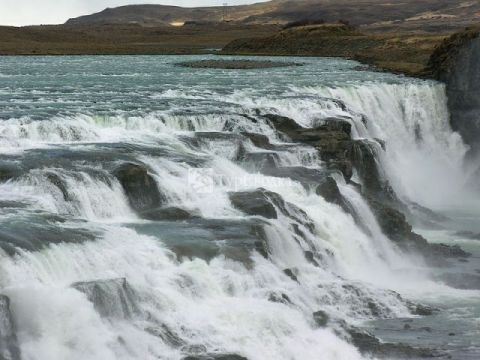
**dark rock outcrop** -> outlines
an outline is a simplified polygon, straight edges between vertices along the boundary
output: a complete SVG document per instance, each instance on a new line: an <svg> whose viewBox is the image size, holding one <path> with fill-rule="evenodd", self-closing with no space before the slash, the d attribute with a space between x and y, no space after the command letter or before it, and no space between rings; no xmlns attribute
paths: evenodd
<svg viewBox="0 0 480 360"><path fill-rule="evenodd" d="M160 192L154 179L145 166L131 163L126 163L114 170L114 175L118 180L122 186L128 198L130 204L134 210L141 214L142 213L156 208L160 208L166 201L165 195Z"/></svg>
<svg viewBox="0 0 480 360"><path fill-rule="evenodd" d="M435 358L444 355L435 350L424 348L415 348L405 344L399 343L386 343L382 342L375 336L365 331L355 328L351 328L346 330L350 336L351 342L364 354L372 354L378 356L399 359Z"/></svg>
<svg viewBox="0 0 480 360"><path fill-rule="evenodd" d="M260 188L258 191L230 193L229 196L234 207L250 216L261 216L270 219L277 219L278 217L277 211L273 203L282 201L281 197L277 194Z"/></svg>
<svg viewBox="0 0 480 360"><path fill-rule="evenodd" d="M288 304L292 304L292 302L289 297L286 294L271 292L268 298L269 301L276 303Z"/></svg>
<svg viewBox="0 0 480 360"><path fill-rule="evenodd" d="M225 69L246 70L261 69L276 68L296 66L301 66L301 64L289 62L273 61L265 61L243 60L202 60L198 61L193 61L183 62L176 65L187 68L204 69Z"/></svg>
<svg viewBox="0 0 480 360"><path fill-rule="evenodd" d="M272 150L276 147L272 145L268 137L262 134L243 132L242 135L249 139L256 147L262 148L268 150Z"/></svg>
<svg viewBox="0 0 480 360"><path fill-rule="evenodd" d="M92 302L96 310L102 317L109 318L128 319L133 317L138 314L139 310L135 302L135 294L125 278L120 278L121 279L104 280L85 282L80 282L72 284L72 287L85 294L89 301Z"/></svg>
<svg viewBox="0 0 480 360"><path fill-rule="evenodd" d="M314 224L305 212L293 204L285 201L279 194L260 188L254 191L240 192L233 192L229 194L233 206L247 214L253 216L261 216L270 219L276 219L280 216L278 212L296 222L292 225L298 225L300 224L305 227L308 231L313 232L314 228Z"/></svg>
<svg viewBox="0 0 480 360"><path fill-rule="evenodd" d="M440 244L431 244L419 234L415 234L404 213L408 213L408 207L398 199L393 189L385 179L379 167L378 161L379 151L384 151L385 145L381 141L355 140L351 139L351 124L345 118L329 118L316 121L316 128L304 128L292 119L274 114L264 115L273 127L292 141L304 143L314 147L319 151L320 156L332 170L341 172L347 182L354 184L351 178L355 168L362 183L358 188L367 200L375 215L382 231L403 250L419 252L436 263L440 263L440 258L464 258L470 255L459 247ZM317 185L316 192L330 202L339 205L343 210L352 215L357 223L368 233L368 230L347 200L343 198L334 179L325 173L318 173L313 179ZM282 168L268 169L267 174L273 176L279 176ZM429 209L421 209L425 213ZM434 218L439 220L440 216Z"/></svg>
<svg viewBox="0 0 480 360"><path fill-rule="evenodd" d="M451 124L453 129L461 134L466 143L472 147L471 151L471 155L477 157L480 153L480 63L478 60L480 57L480 28L475 28L471 27L462 32L455 34L443 42L435 51L432 55L429 64L429 71L435 78L446 83L448 99L448 104L451 115Z"/></svg>
<svg viewBox="0 0 480 360"><path fill-rule="evenodd" d="M313 313L313 318L315 322L316 325L320 327L326 327L330 319L329 315L324 311L317 311Z"/></svg>
<svg viewBox="0 0 480 360"><path fill-rule="evenodd" d="M415 315L424 316L430 316L439 311L438 309L426 305L413 303L408 303L408 306L411 313Z"/></svg>
<svg viewBox="0 0 480 360"><path fill-rule="evenodd" d="M247 358L236 354L204 354L202 355L190 355L183 358L183 360L248 360Z"/></svg>
<svg viewBox="0 0 480 360"><path fill-rule="evenodd" d="M298 282L298 280L297 276L298 270L296 269L285 269L284 268L283 273L291 279L296 282Z"/></svg>
<svg viewBox="0 0 480 360"><path fill-rule="evenodd" d="M382 145L376 141L375 142L364 140L353 140L351 137L352 127L349 121L344 118L326 118L315 122L316 127L310 128L304 128L292 119L274 114L267 114L265 116L273 127L292 141L305 143L314 147L319 151L320 156L323 161L327 162L327 166L331 169L340 171L348 182L353 174L353 169L355 168L364 186L364 190L370 194L381 194L385 192L388 186L383 179L377 163L377 151L382 151Z"/></svg>
<svg viewBox="0 0 480 360"><path fill-rule="evenodd" d="M389 205L376 200L371 197L366 197L383 233L398 245L402 249L410 251L419 252L428 258L436 262L443 258L463 258L471 256L457 246L450 246L442 244L431 244L422 236L413 232L413 228L408 222L405 215L403 213Z"/></svg>
<svg viewBox="0 0 480 360"><path fill-rule="evenodd" d="M345 212L353 214L353 210L350 204L346 200L341 193L335 180L331 177L327 177L319 184L316 190L317 195L322 196L326 201L337 205L341 207Z"/></svg>
<svg viewBox="0 0 480 360"><path fill-rule="evenodd" d="M469 231L458 231L460 232L456 232L455 235L460 237L465 238L472 240L480 240L480 233L477 233Z"/></svg>
<svg viewBox="0 0 480 360"><path fill-rule="evenodd" d="M150 326L145 328L145 331L151 335L157 337L161 339L166 343L175 348L183 346L186 344L184 340L180 338L177 334L166 325L161 323L159 326Z"/></svg>
<svg viewBox="0 0 480 360"><path fill-rule="evenodd" d="M50 183L57 187L62 194L63 197L65 201L69 201L70 199L66 183L62 180L60 176L54 173L48 173L47 172L46 177Z"/></svg>
<svg viewBox="0 0 480 360"><path fill-rule="evenodd" d="M9 180L13 179L21 175L21 169L13 163L9 162L2 162L4 161L0 162L0 182L5 182Z"/></svg>
<svg viewBox="0 0 480 360"><path fill-rule="evenodd" d="M16 335L15 328L12 316L10 309L10 301L8 297L0 294L0 360L20 360L21 356Z"/></svg>
<svg viewBox="0 0 480 360"><path fill-rule="evenodd" d="M46 214L42 216L33 216L28 219L14 220L7 223L3 222L0 228L0 248L7 252L8 254L13 255L17 253L19 249L30 251L37 251L47 247L52 244L69 243L81 243L95 240L98 232L83 228L82 223L78 223L74 226L65 227L60 224L65 222L66 218L56 215Z"/></svg>
<svg viewBox="0 0 480 360"><path fill-rule="evenodd" d="M452 287L457 289L472 290L480 290L480 275L464 273L448 273L437 276L437 279L444 282L448 285Z"/></svg>
<svg viewBox="0 0 480 360"><path fill-rule="evenodd" d="M197 258L209 261L218 256L222 256L243 263L247 268L252 265L251 254L255 251L265 258L269 257L269 247L264 226L268 226L266 220L259 218L221 219L207 219L199 217L181 221L167 220L143 224L132 225L138 233L149 235L154 234L161 234L164 245L176 255L178 259L187 258Z"/></svg>
<svg viewBox="0 0 480 360"><path fill-rule="evenodd" d="M142 212L142 217L149 220L155 220L160 221L164 220L169 221L179 221L191 219L198 218L199 216L191 212L181 208L177 207L162 207L154 209L147 210Z"/></svg>

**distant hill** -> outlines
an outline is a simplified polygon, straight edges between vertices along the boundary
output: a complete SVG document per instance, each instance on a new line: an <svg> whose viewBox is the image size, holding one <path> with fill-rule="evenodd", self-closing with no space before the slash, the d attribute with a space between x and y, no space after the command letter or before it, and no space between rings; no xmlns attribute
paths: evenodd
<svg viewBox="0 0 480 360"><path fill-rule="evenodd" d="M355 25L367 25L380 30L389 27L415 28L431 30L442 27L453 28L459 28L474 22L480 22L480 0L463 1L458 0L309 0L275 0L267 2L241 6L185 8L173 6L153 5L132 5L106 9L101 12L68 20L67 25L138 24L144 26L156 26L174 24L178 25L187 22L220 22L225 21L246 24L284 24L294 21L309 19L321 19L327 22L345 20Z"/></svg>

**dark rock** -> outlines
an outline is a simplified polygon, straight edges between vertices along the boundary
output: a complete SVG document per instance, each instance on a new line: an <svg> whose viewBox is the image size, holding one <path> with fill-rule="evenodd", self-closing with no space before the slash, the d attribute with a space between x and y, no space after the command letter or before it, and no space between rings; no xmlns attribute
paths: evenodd
<svg viewBox="0 0 480 360"><path fill-rule="evenodd" d="M435 350L423 348L415 348L405 344L399 343L383 343L376 337L365 331L354 328L346 329L351 338L352 343L358 348L361 353L366 354L371 354L382 357L386 357L398 359L429 358L439 357L444 355Z"/></svg>
<svg viewBox="0 0 480 360"><path fill-rule="evenodd" d="M262 173L268 176L291 179L291 180L300 182L302 184L307 188L315 187L326 177L331 175L332 171L321 169L315 169L303 167L277 167L275 168L267 168L263 169Z"/></svg>
<svg viewBox="0 0 480 360"><path fill-rule="evenodd" d="M51 183L58 188L61 192L65 201L71 201L68 191L66 183L62 180L60 176L54 173L48 173L47 172L46 177L50 183Z"/></svg>
<svg viewBox="0 0 480 360"><path fill-rule="evenodd" d="M241 153L237 156L237 160L246 164L251 167L261 171L265 169L276 168L280 162L280 158L278 153L272 152L263 151L261 152L245 152Z"/></svg>
<svg viewBox="0 0 480 360"><path fill-rule="evenodd" d="M292 303L289 297L285 294L281 293L282 294L275 293L271 293L269 296L268 300L275 303L292 304Z"/></svg>
<svg viewBox="0 0 480 360"><path fill-rule="evenodd" d="M114 171L114 175L118 180L122 186L126 194L133 209L141 213L141 212L161 207L162 204L166 202L165 195L161 194L153 177L149 174L147 169L141 165L130 163L125 163L119 167Z"/></svg>
<svg viewBox="0 0 480 360"><path fill-rule="evenodd" d="M314 147L319 151L321 159L327 162L327 166L331 169L341 171L347 181L350 180L353 174L353 168L356 168L366 191L371 194L383 193L387 187L376 162L377 152L377 148L383 148L380 141L375 142L364 140L353 140L351 137L351 126L350 122L342 118L328 118L317 121L315 128L304 128L292 119L278 115L268 114L265 116L276 130L284 134L293 141L298 142L305 143Z"/></svg>
<svg viewBox="0 0 480 360"><path fill-rule="evenodd" d="M327 177L319 184L316 190L317 195L322 196L327 202L335 204L339 206L347 213L354 214L353 208L351 206L345 199L341 193L335 180L331 177Z"/></svg>
<svg viewBox="0 0 480 360"><path fill-rule="evenodd" d="M266 114L265 117L276 130L280 132L285 134L294 140L298 131L304 129L303 127L294 120L290 118L274 114Z"/></svg>
<svg viewBox="0 0 480 360"><path fill-rule="evenodd" d="M176 207L163 207L161 208L148 210L141 212L141 217L150 220L158 220L179 221L191 219L200 217L184 209Z"/></svg>
<svg viewBox="0 0 480 360"><path fill-rule="evenodd" d="M455 336L457 334L453 333L450 333L447 335L451 336Z"/></svg>
<svg viewBox="0 0 480 360"><path fill-rule="evenodd" d="M370 207L375 215L380 227L384 234L397 244L401 248L405 250L419 252L428 258L437 261L438 257L447 258L464 258L471 255L464 251L460 247L441 244L431 244L424 238L420 235L413 232L413 228L408 222L405 215L401 212L393 208L370 197L367 197Z"/></svg>
<svg viewBox="0 0 480 360"><path fill-rule="evenodd" d="M432 328L430 327L421 327L419 330L427 332L432 332Z"/></svg>
<svg viewBox="0 0 480 360"><path fill-rule="evenodd" d="M21 355L20 350L17 339L15 327L13 320L12 314L10 308L10 301L8 297L0 294L0 360L21 360Z"/></svg>
<svg viewBox="0 0 480 360"><path fill-rule="evenodd" d="M380 308L376 303L372 301L368 301L367 304L370 314L376 317L381 317L382 314L382 310Z"/></svg>
<svg viewBox="0 0 480 360"><path fill-rule="evenodd" d="M436 228L441 224L450 220L449 218L432 210L410 200L407 204L409 213L408 216L418 224L419 223L426 226Z"/></svg>
<svg viewBox="0 0 480 360"><path fill-rule="evenodd" d="M61 225L67 219L57 216L43 215L36 214L28 218L18 219L14 219L0 225L0 247L10 255L16 254L19 249L30 251L37 251L45 248L52 244L69 243L81 243L95 240L98 233L87 230L81 227L82 224L77 224L78 227L72 226L65 227Z"/></svg>
<svg viewBox="0 0 480 360"><path fill-rule="evenodd" d="M404 214L393 208L383 204L369 197L369 204L375 215L382 231L392 240L399 244L402 244L408 241L413 242L419 241L427 243L420 235L413 234L412 227L408 222Z"/></svg>
<svg viewBox="0 0 480 360"><path fill-rule="evenodd" d="M297 270L295 269L284 269L283 271L285 275L286 275L293 280L293 281L298 282L298 279L296 274Z"/></svg>
<svg viewBox="0 0 480 360"><path fill-rule="evenodd" d="M365 140L357 140L352 143L351 158L354 167L357 171L359 176L362 181L362 189L369 195L376 194L374 195L383 194L385 187L385 182L382 178L377 161L376 146L377 145Z"/></svg>
<svg viewBox="0 0 480 360"><path fill-rule="evenodd" d="M270 61L246 60L201 60L197 61L189 61L176 64L181 67L189 68L202 69L246 70L276 68L296 66L300 66L303 64L294 63L290 62Z"/></svg>
<svg viewBox="0 0 480 360"><path fill-rule="evenodd" d="M480 275L464 273L445 273L447 274L442 274L436 277L441 281L444 281L448 285L452 287L457 289L472 290L480 290Z"/></svg>
<svg viewBox="0 0 480 360"><path fill-rule="evenodd" d="M415 304L411 303L410 305L409 303L409 308L412 313L412 314L422 316L430 316L434 314L432 313L439 311L438 309L432 308L432 307L420 304Z"/></svg>
<svg viewBox="0 0 480 360"><path fill-rule="evenodd" d="M296 206L284 200L279 194L261 188L254 191L244 192L233 192L229 194L230 198L234 207L249 215L256 216L261 216L270 219L277 219L279 215L277 211L289 218L302 225L312 232L314 229L314 225L305 212Z"/></svg>
<svg viewBox="0 0 480 360"><path fill-rule="evenodd" d="M411 329L411 325L409 324L405 324L403 328L405 329L403 330L410 330Z"/></svg>
<svg viewBox="0 0 480 360"><path fill-rule="evenodd" d="M183 360L248 360L248 359L242 356L235 354L206 354L202 355L190 355L183 358Z"/></svg>
<svg viewBox="0 0 480 360"><path fill-rule="evenodd" d="M471 146L471 155L473 159L478 156L480 152L480 72L480 63L477 61L480 56L480 29L471 27L446 39L442 45L438 47L432 55L429 62L429 68L434 77L446 83L448 99L448 105L451 117L451 123L453 130L459 132L467 144Z"/></svg>
<svg viewBox="0 0 480 360"><path fill-rule="evenodd" d="M278 215L272 200L272 198L278 199L280 202L280 197L278 194L267 191L263 189L256 190L258 191L230 193L229 196L234 207L248 215L264 217L268 219L277 219Z"/></svg>
<svg viewBox="0 0 480 360"><path fill-rule="evenodd" d="M480 233L476 233L469 231L458 231L460 232L456 232L455 235L460 237L469 239L474 240L480 240Z"/></svg>
<svg viewBox="0 0 480 360"><path fill-rule="evenodd" d="M268 225L265 220L258 218L245 218L236 220L228 219L216 219L192 218L182 221L162 221L145 224L134 224L130 225L139 233L151 236L161 234L164 245L175 254L179 260L186 258L192 259L197 258L209 261L220 255L242 263L249 268L252 264L252 253L256 251L267 259L269 255L269 248L267 236L264 227Z"/></svg>
<svg viewBox="0 0 480 360"><path fill-rule="evenodd" d="M315 266L320 267L320 265L316 258L314 253L311 251L305 251L304 253L306 258L308 262Z"/></svg>
<svg viewBox="0 0 480 360"><path fill-rule="evenodd" d="M313 318L315 322L318 327L326 327L328 323L330 318L328 314L324 311L317 311L313 313Z"/></svg>
<svg viewBox="0 0 480 360"><path fill-rule="evenodd" d="M327 177L321 181L319 185L316 190L317 195L322 196L326 201L337 205L341 207L343 211L352 216L356 223L365 233L370 235L370 232L366 224L362 222L361 218L354 208L348 200L344 198L340 191L336 182L332 177Z"/></svg>
<svg viewBox="0 0 480 360"><path fill-rule="evenodd" d="M22 173L22 171L20 167L13 162L2 162L4 161L0 162L0 182L5 182L12 179L19 177Z"/></svg>
<svg viewBox="0 0 480 360"><path fill-rule="evenodd" d="M133 291L130 287L125 278L119 279L84 282L80 282L72 284L72 287L85 294L90 302L92 302L97 312L103 317L110 318L128 319L138 314L139 310L135 302L135 295Z"/></svg>
<svg viewBox="0 0 480 360"><path fill-rule="evenodd" d="M176 348L186 344L185 343L185 342L167 326L163 324L158 327L149 327L145 329L145 331L152 335L160 338L165 342Z"/></svg>
<svg viewBox="0 0 480 360"><path fill-rule="evenodd" d="M203 354L207 353L207 349L206 346L202 345L188 345L190 346L185 346L181 349L184 353L195 354Z"/></svg>
<svg viewBox="0 0 480 360"><path fill-rule="evenodd" d="M387 150L387 146L385 140L380 139L378 138L373 139L378 143L383 151L386 151Z"/></svg>
<svg viewBox="0 0 480 360"><path fill-rule="evenodd" d="M204 142L206 141L211 142L223 142L227 141L235 143L241 143L242 139L242 136L236 133L228 132L221 132L213 131L205 132L197 131L194 135L197 140Z"/></svg>
<svg viewBox="0 0 480 360"><path fill-rule="evenodd" d="M270 142L270 141L267 136L261 134L244 132L241 134L246 137L257 147L269 150L273 150L275 148Z"/></svg>
<svg viewBox="0 0 480 360"><path fill-rule="evenodd" d="M318 120L314 123L314 128L318 130L322 130L325 132L340 132L346 134L350 137L351 135L352 125L347 119L330 117L331 118L326 118ZM346 108L344 103L337 103L345 112ZM329 99L330 102L335 99Z"/></svg>
<svg viewBox="0 0 480 360"><path fill-rule="evenodd" d="M463 250L460 246L456 245L436 244L430 244L423 250L430 250L432 256L439 256L447 258L456 258L459 260L465 259L471 257L471 254Z"/></svg>

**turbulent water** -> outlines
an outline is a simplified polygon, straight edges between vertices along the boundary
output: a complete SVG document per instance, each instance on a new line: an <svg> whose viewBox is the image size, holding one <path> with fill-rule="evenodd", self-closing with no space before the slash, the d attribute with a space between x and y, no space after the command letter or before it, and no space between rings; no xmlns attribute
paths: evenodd
<svg viewBox="0 0 480 360"><path fill-rule="evenodd" d="M237 354L252 360L333 359L366 359L350 342L345 326L367 327L383 340L443 350L456 359L477 359L480 355L480 319L479 290L455 290L436 278L440 269L428 267L419 256L402 253L381 231L371 210L356 188L337 177L341 191L362 218L364 229L338 206L329 203L293 176L280 178L261 174L262 161L274 161L277 168L322 172L326 169L315 148L286 142L262 115L275 114L291 118L306 128L326 118L341 117L351 122L355 139L385 140L386 148L378 160L384 176L404 202L414 202L449 216L450 220L441 227L417 229L432 242L458 243L474 255L465 263L459 263L453 271L475 274L480 268L480 242L470 235L480 233L478 195L470 189L472 181L462 159L468 149L450 127L444 87L440 84L362 70L356 62L320 59L294 59L305 64L301 67L242 71L177 68L175 63L192 57L14 57L0 59L0 180L0 289L10 300L10 309L22 360L182 359L188 355ZM185 220L145 220L135 211L114 171L124 163L141 164L155 181L168 204L197 215ZM272 220L247 215L233 206L228 194L262 188L278 193L291 207ZM267 135L277 149L267 153L242 136L243 131ZM409 301L431 305L440 309L435 315L423 318L410 314ZM257 225L262 224L270 254L267 258L255 246ZM312 313L323 310L330 317L327 328L316 325ZM239 148L250 155L238 161ZM410 332L403 328L406 323L412 324Z"/></svg>

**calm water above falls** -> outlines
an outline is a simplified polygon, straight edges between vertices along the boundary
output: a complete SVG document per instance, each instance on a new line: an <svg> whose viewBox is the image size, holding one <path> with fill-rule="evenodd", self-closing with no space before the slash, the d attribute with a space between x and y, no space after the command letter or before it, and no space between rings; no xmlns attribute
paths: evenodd
<svg viewBox="0 0 480 360"><path fill-rule="evenodd" d="M366 327L382 340L447 351L455 360L478 359L480 355L480 311L478 282L471 289L457 290L437 279L440 271L470 275L475 283L480 267L479 198L462 158L467 150L460 137L450 130L444 89L441 84L360 70L355 62L331 59L293 59L306 65L299 67L248 71L184 69L173 64L196 57L7 57L0 60L0 293L9 297L13 324L22 359L35 360L173 359L210 354L237 354L252 360L367 359L351 344L345 327ZM289 170L303 174L324 173L327 167L312 146L287 143L265 118L266 113L285 116L308 128L327 118L342 118L351 123L353 138L386 141L378 160L383 175L404 203L417 203L450 217L437 227L417 224L419 232L432 242L458 244L474 255L465 262L457 262L448 270L429 267L415 255L406 255L381 233L377 221L357 189L336 176L342 193L362 217L363 228L340 207L326 202ZM177 209L173 215L147 220L135 206L146 199L129 199L120 180L124 163L140 164L149 174L141 174L141 186L159 188L157 197L164 208ZM269 219L248 215L232 205L231 192L242 193L260 188L279 194L287 208L272 203L278 217ZM419 317L411 314L409 302L421 303L441 309L432 316ZM267 135L274 147L266 152L244 136L245 132ZM287 172L287 176L274 177L262 171L266 163ZM330 317L326 328L317 324L312 313L323 310ZM12 339L0 323L0 352ZM266 241L269 254L266 258L257 243ZM2 323L6 308L0 303Z"/></svg>

